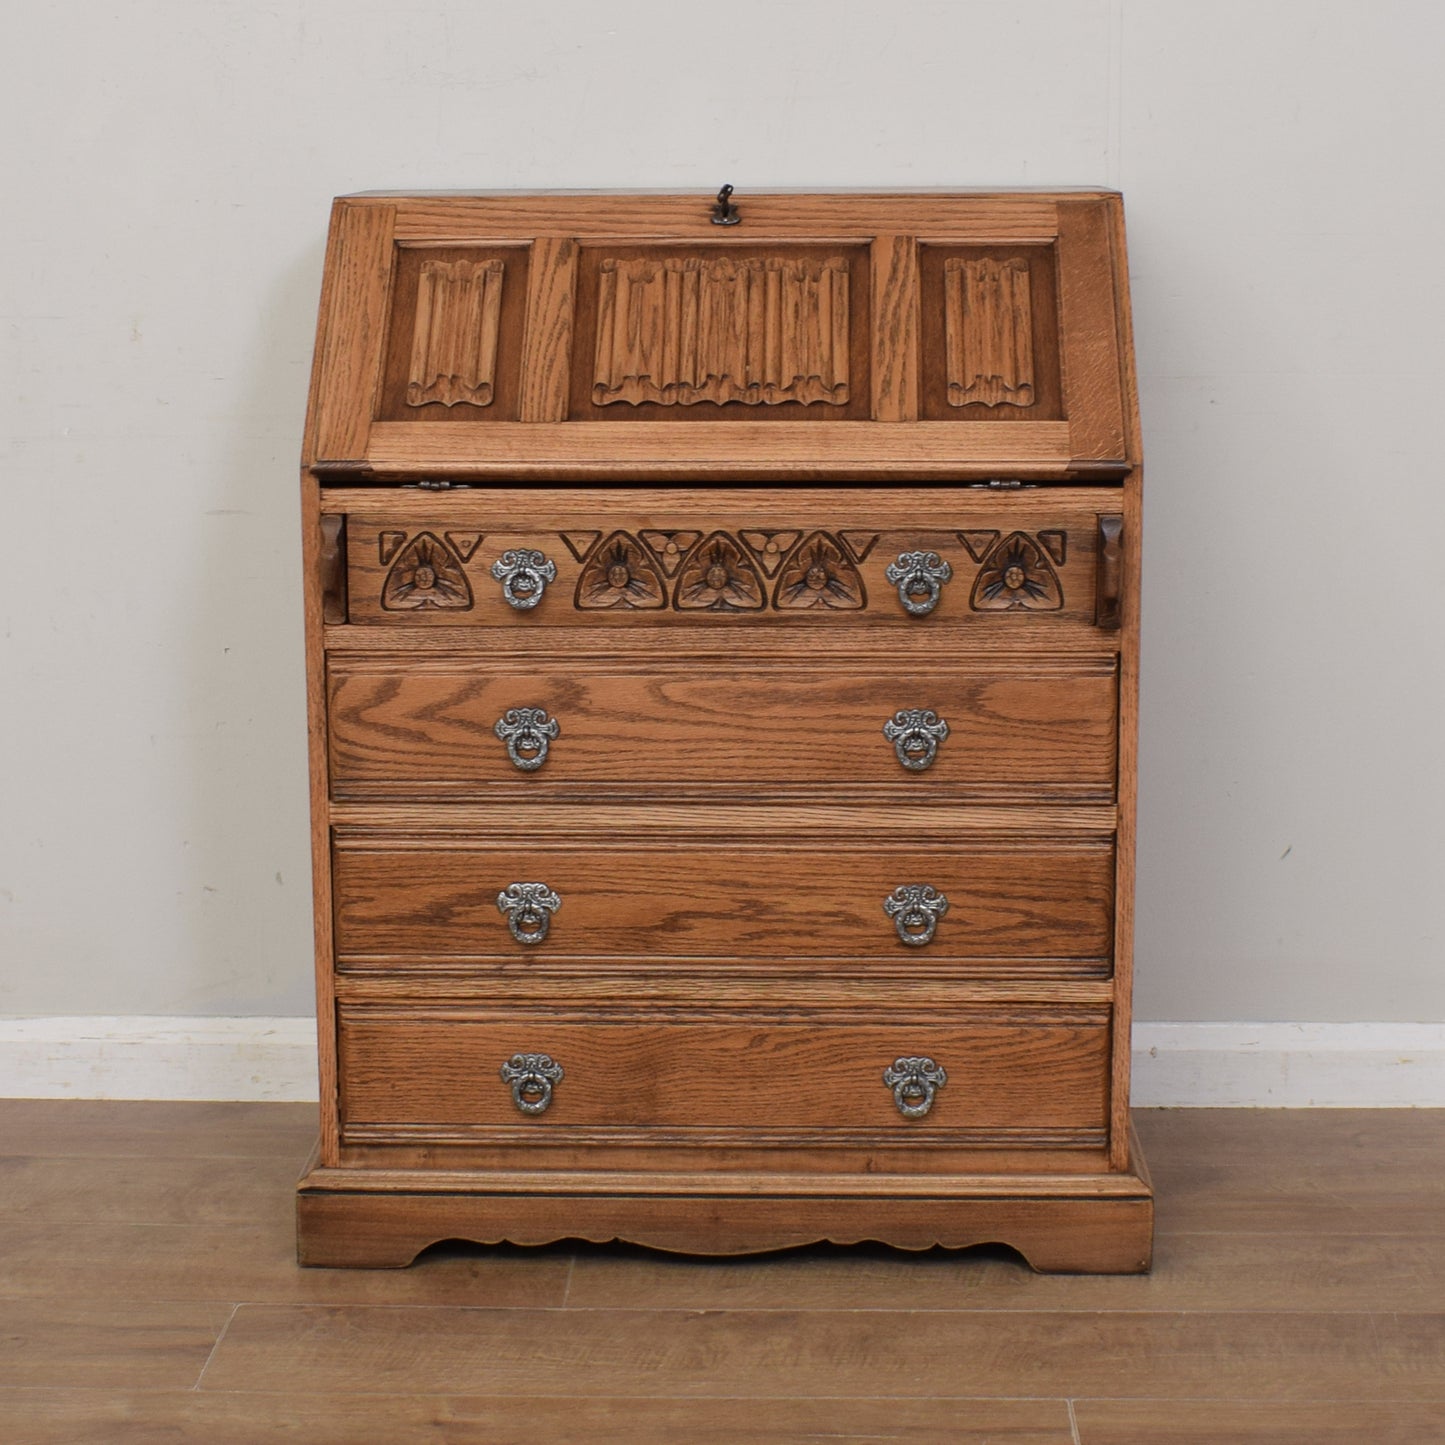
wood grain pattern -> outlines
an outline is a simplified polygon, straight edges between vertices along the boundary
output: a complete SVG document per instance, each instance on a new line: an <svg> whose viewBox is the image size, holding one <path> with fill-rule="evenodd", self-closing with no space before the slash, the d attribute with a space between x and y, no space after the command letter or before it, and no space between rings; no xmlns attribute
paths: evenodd
<svg viewBox="0 0 1445 1445"><path fill-rule="evenodd" d="M417 407L436 401L450 407L462 402L477 406L491 405L493 393L506 262L499 259L481 261L428 259L421 261L406 398L407 405Z"/></svg>
<svg viewBox="0 0 1445 1445"><path fill-rule="evenodd" d="M963 1141L1026 1131L1056 1133L1101 1129L1105 1118L1106 1016L1069 1023L979 1014L955 1023L876 1019L866 1024L639 1022L600 1014L585 1023L564 1022L549 1012L343 1007L340 1012L343 1136L351 1139L361 1125L377 1136L388 1125L414 1126L413 1133L494 1128L551 1132L581 1127L656 1131L730 1128L768 1134L830 1129L933 1139L942 1131ZM924 1118L904 1118L881 1076L899 1055L927 1055L941 1062L949 1074ZM544 1052L565 1069L544 1113L521 1114L497 1070L518 1052Z"/></svg>
<svg viewBox="0 0 1445 1445"><path fill-rule="evenodd" d="M1059 276L1064 382L1072 455L1085 458L1118 459L1130 454L1126 433L1121 378L1121 349L1117 326L1110 211L1119 209L1116 197L1111 201L1073 201L1060 204Z"/></svg>
<svg viewBox="0 0 1445 1445"><path fill-rule="evenodd" d="M327 674L332 796L339 798L467 798L495 786L547 784L588 791L593 783L723 783L748 792L770 785L876 783L911 789L911 795L1030 799L1049 784L1051 797L1108 802L1114 793L1115 670L1107 661L1001 671L943 660L921 678L909 662L864 661L822 670L783 660L754 664L743 677L729 671L724 656L659 667L658 659L556 656L545 661L520 653L418 661L401 656L333 654ZM522 774L492 729L508 708L541 705L562 729L540 768ZM934 708L950 729L926 771L905 769L882 728L900 708Z"/></svg>
<svg viewBox="0 0 1445 1445"><path fill-rule="evenodd" d="M847 263L841 258L809 259L679 255L660 252L650 257L600 260L597 333L592 389L593 405L654 403L687 407L703 403L846 405L849 397L850 306Z"/></svg>
<svg viewBox="0 0 1445 1445"><path fill-rule="evenodd" d="M258 1439L303 1442L307 1445L353 1445L383 1436L387 1445L476 1445L481 1442L533 1439L552 1445L646 1445L685 1441L692 1445L822 1445L837 1438L840 1406L832 1399L710 1399L702 1411L694 1400L591 1399L485 1395L317 1394L306 1389L299 1369L294 1390L262 1393L27 1390L0 1392L0 1402L14 1445L149 1445L159 1441L205 1440L210 1445L254 1445ZM1074 1441L1064 1400L887 1399L850 1399L845 1407L849 1431L867 1440L901 1431L919 1440L946 1439L953 1445L1065 1445Z"/></svg>
<svg viewBox="0 0 1445 1445"><path fill-rule="evenodd" d="M911 525L889 527L881 516L868 531L879 539L857 563L827 516L795 511L784 534L794 540L771 578L741 538L758 530L748 512L707 516L694 528L680 498L677 512L644 514L659 525L614 530L580 562L565 538L576 534L568 519L510 517L495 501L490 515L429 500L412 511L376 517L347 514L348 614L350 622L532 629L555 626L688 627L719 621L738 627L840 627L857 617L921 641L938 630L989 629L996 646L1010 632L1089 635L1096 629L1095 568L1099 542L1096 512L1057 506L1046 529L1066 547L1064 563L1053 563L1035 536L1004 527L1004 541L979 564L962 538L976 524L1011 519L982 499L946 509L917 503ZM906 610L886 570L901 554L933 551L953 570L930 614L915 617ZM538 604L522 612L508 604L490 569L508 551L541 551L557 570ZM399 609L392 594L398 575L410 591L415 571L386 544L396 537L428 548L426 606ZM486 539L465 563L436 540L463 517ZM644 547L638 534L655 530L693 543L672 558Z"/></svg>
<svg viewBox="0 0 1445 1445"><path fill-rule="evenodd" d="M944 263L947 400L954 408L976 403L991 407L1005 405L1028 407L1034 403L1033 317L1028 262L1019 257L1006 259L951 257Z"/></svg>
<svg viewBox="0 0 1445 1445"><path fill-rule="evenodd" d="M916 239L910 236L891 235L876 237L871 246L874 351L872 415L876 422L892 423L917 421L919 413L919 289Z"/></svg>
<svg viewBox="0 0 1445 1445"><path fill-rule="evenodd" d="M70 1386L102 1390L118 1388L185 1389L194 1387L233 1311L231 1304L211 1302L143 1302L110 1303L51 1296L3 1300L4 1327L0 1331L0 1386Z"/></svg>
<svg viewBox="0 0 1445 1445"><path fill-rule="evenodd" d="M967 1248L1005 1238L1038 1270L1089 1273L1130 1273L1148 1269L1151 1211L1148 1199L1068 1197L1046 1188L1037 1198L1018 1187L1008 1200L957 1194L943 1199L895 1196L791 1198L771 1186L766 1194L731 1197L650 1197L644 1200L625 1195L529 1196L527 1209L519 1212L507 1194L445 1193L432 1178L425 1193L336 1192L303 1187L297 1201L302 1263L335 1267L404 1268L421 1250L443 1238L545 1244L568 1238L600 1244L618 1240L672 1252L727 1255L776 1251L823 1239L842 1245L882 1239L901 1249Z"/></svg>
<svg viewBox="0 0 1445 1445"><path fill-rule="evenodd" d="M1127 973L1114 977L1115 915L1131 926L1133 754L1137 633L1137 431L1117 197L1080 194L749 197L737 232L720 235L696 197L355 197L340 209L392 216L391 323L379 372L351 375L352 409L370 419L361 453L324 457L304 481L311 552L322 510L348 551L345 607L323 606L314 555L307 567L323 1140L298 1194L303 1259L395 1265L444 1235L540 1242L575 1235L725 1253L876 1236L913 1248L1007 1239L1043 1269L1142 1270L1150 1259L1151 1188L1127 1129ZM904 1120L882 1076L867 1089L836 1074L848 1045L898 1027L968 1056L924 1120ZM535 1128L495 1078L485 1108L472 1097L473 1049L493 1051L522 1023L562 1042L573 1059ZM928 618L910 617L887 568L912 552L937 552L953 572ZM903 767L884 722L941 711L952 733L927 771ZM536 606L510 607L491 566L521 550L545 552L556 572ZM1125 516L1117 632L1097 606L1100 515ZM550 739L510 758L494 724L535 710ZM324 307L344 319L345 234L336 231ZM530 889L544 907L517 938L497 898ZM949 898L935 929L903 897L926 886ZM978 478L1003 491L920 486ZM733 1190L722 1210L698 1188Z"/></svg>
<svg viewBox="0 0 1445 1445"><path fill-rule="evenodd" d="M1017 848L955 842L945 852L911 835L820 839L793 829L781 815L772 842L617 842L611 846L539 845L522 820L515 835L464 840L423 835L338 840L335 850L337 952L355 968L367 954L515 958L535 966L552 958L665 956L825 958L892 954L905 949L882 905L900 883L927 882L947 896L950 907L928 947L909 949L920 961L977 958L1102 959L1109 954L1113 880L1112 847L1020 839ZM497 905L498 892L519 881L541 881L563 897L544 942L525 946L513 941Z"/></svg>
<svg viewBox="0 0 1445 1445"><path fill-rule="evenodd" d="M1224 1387L1249 1399L1287 1401L1313 1398L1328 1383L1337 1398L1392 1400L1369 1316L1116 1313L1104 1317L960 1311L930 1319L928 1329L907 1329L897 1317L866 1312L559 1312L542 1353L505 1311L437 1309L416 1320L406 1311L348 1309L331 1312L242 1307L206 1376L209 1388L260 1390L305 1374L318 1390L407 1388L432 1393L480 1388L580 1395L751 1395L775 1394L785 1379L793 1393L843 1398L887 1393L905 1395L943 1379L960 1396L985 1391L1017 1397L1131 1396L1188 1401Z"/></svg>
<svg viewBox="0 0 1445 1445"><path fill-rule="evenodd" d="M573 313L577 265L577 246L570 238L540 238L532 248L529 292L522 362L522 390L519 412L522 422L560 422L566 419L570 384Z"/></svg>
<svg viewBox="0 0 1445 1445"><path fill-rule="evenodd" d="M295 1268L281 1169L301 1154L314 1111L306 1105L0 1100L0 1135L27 1156L0 1165L0 1253L8 1261L0 1413L6 1445L111 1445L193 1438L247 1445L259 1438L319 1442L458 1440L798 1442L853 1436L1064 1443L1071 1412L1084 1445L1239 1442L1424 1445L1442 1435L1440 1290L1445 1248L1440 1169L1445 1110L1149 1110L1138 1119L1158 1166L1165 1215L1199 1224L1192 1233L1164 1226L1151 1276L1036 1275L1014 1252L992 1246L961 1253L820 1245L751 1260L661 1256L626 1245L434 1246L405 1273ZM770 1176L762 1161L752 1178L695 1179L703 1225L724 1246L809 1224L815 1203L855 1187L859 1233L887 1222L876 1201L895 1189L920 1208L904 1232L977 1230L998 1239L1027 1211L983 1219L961 1194L999 1205L1050 1182L1014 1163L1011 1173L937 1178L933 1198L918 1176L822 1175L779 1201L758 1197ZM495 1197L444 1196L441 1216L426 1212L424 1168L409 1178L378 1166L367 1175L379 1187L395 1178L397 1202L345 1193L360 1170L318 1171L302 1207L346 1216L323 1236L327 1246L359 1253L509 1224L502 1171L478 1183ZM536 1227L603 1237L646 1221L669 1231L668 1175L631 1176L657 1192L624 1198L627 1178L538 1171L513 1173L517 1188L555 1187ZM177 1330L215 1330L239 1302L269 1306L264 1339L240 1318L244 1356L202 1374L204 1336L189 1345ZM1097 1174L1074 1181L1126 1206L1117 1175ZM481 1315L486 1327L463 1338L456 1327ZM194 1208L209 1223L170 1223ZM389 1340L376 1334L380 1314L394 1321ZM486 1349L501 1340L496 1371Z"/></svg>
<svg viewBox="0 0 1445 1445"><path fill-rule="evenodd" d="M823 425L786 419L772 420L741 444L736 422L689 420L687 424L629 419L624 423L579 420L562 423L456 422L444 427L428 423L378 421L370 430L361 473L383 480L431 477L464 480L573 480L582 477L619 483L704 481L780 483L795 480L948 480L1006 474L1057 479L1078 474L1067 422L1018 420L1006 429L991 421L923 421L883 426L852 422ZM1110 474L1116 477L1128 469L1122 459L1108 458Z"/></svg>
<svg viewBox="0 0 1445 1445"><path fill-rule="evenodd" d="M357 459L365 456L380 367L390 286L395 210L389 206L357 206L338 201L333 213L322 318L319 326L314 377L302 463L318 459Z"/></svg>
<svg viewBox="0 0 1445 1445"><path fill-rule="evenodd" d="M1073 1405L1079 1445L1217 1445L1225 1441L1238 1445L1355 1445L1368 1440L1373 1445L1425 1445L1445 1438L1445 1403L1353 1402L1333 1400L1329 1403L1283 1403L1253 1400L1239 1401L1202 1398L1186 1400L1081 1400ZM1323 1395L1337 1392L1321 1377L1317 1387Z"/></svg>

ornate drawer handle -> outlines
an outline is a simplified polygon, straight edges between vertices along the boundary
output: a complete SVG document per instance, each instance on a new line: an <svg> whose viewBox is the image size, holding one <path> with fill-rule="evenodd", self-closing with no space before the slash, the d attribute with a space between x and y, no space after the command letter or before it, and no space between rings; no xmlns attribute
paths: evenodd
<svg viewBox="0 0 1445 1445"><path fill-rule="evenodd" d="M893 742L899 763L906 769L916 771L927 769L934 762L939 744L949 736L949 725L932 709L905 709L897 711L893 718L884 724L882 731L885 737Z"/></svg>
<svg viewBox="0 0 1445 1445"><path fill-rule="evenodd" d="M884 911L893 919L899 939L906 945L923 946L932 941L940 918L947 912L949 905L947 898L931 885L921 884L899 885L883 904Z"/></svg>
<svg viewBox="0 0 1445 1445"><path fill-rule="evenodd" d="M521 610L533 608L542 600L547 583L554 581L557 574L555 565L540 550L524 549L509 549L492 565L491 575L502 583L503 596L511 607Z"/></svg>
<svg viewBox="0 0 1445 1445"><path fill-rule="evenodd" d="M901 1056L882 1073L884 1085L892 1089L895 1103L900 1113L907 1118L917 1118L926 1115L932 1107L937 1090L947 1083L947 1071L928 1056Z"/></svg>
<svg viewBox="0 0 1445 1445"><path fill-rule="evenodd" d="M512 883L497 895L497 907L506 917L511 934L520 944L533 945L541 943L547 936L550 924L550 915L560 909L562 899L544 883L536 882Z"/></svg>
<svg viewBox="0 0 1445 1445"><path fill-rule="evenodd" d="M534 1115L544 1112L552 1101L553 1089L564 1077L564 1068L545 1053L518 1053L500 1067L500 1079L510 1086L515 1105L523 1114Z"/></svg>
<svg viewBox="0 0 1445 1445"><path fill-rule="evenodd" d="M900 602L910 615L919 616L927 615L935 608L939 600L942 586L952 577L952 566L935 552L915 551L900 553L897 561L887 567L885 574L888 581L896 585Z"/></svg>
<svg viewBox="0 0 1445 1445"><path fill-rule="evenodd" d="M540 707L522 707L507 710L494 726L494 734L505 743L510 760L519 770L532 771L540 768L547 758L549 743L560 735L560 724L548 716L545 709Z"/></svg>

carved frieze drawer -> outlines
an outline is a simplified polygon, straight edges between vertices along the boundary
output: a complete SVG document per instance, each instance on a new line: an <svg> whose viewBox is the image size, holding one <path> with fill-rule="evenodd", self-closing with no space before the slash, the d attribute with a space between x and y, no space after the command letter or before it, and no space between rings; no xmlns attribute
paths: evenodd
<svg viewBox="0 0 1445 1445"><path fill-rule="evenodd" d="M522 520L514 510L489 514L485 502L427 503L386 515L349 515L345 523L347 618L351 623L402 626L476 626L542 629L552 626L683 627L721 621L742 628L789 626L834 627L862 619L892 629L952 627L1047 630L1108 626L1104 613L1108 537L1099 506L1031 506L1025 519L996 502L951 509L946 517L924 494L909 524L850 525L846 516L821 526L802 507L795 516L703 515L683 508L623 525L547 526Z"/></svg>
<svg viewBox="0 0 1445 1445"><path fill-rule="evenodd" d="M880 1006L853 1020L732 1016L669 1009L653 1020L621 1013L578 1018L526 1007L342 1005L338 1011L343 1143L512 1143L521 1136L556 1145L582 1141L658 1147L683 1143L789 1144L816 1130L808 1141L825 1148L849 1137L886 1143L981 1143L1098 1146L1107 1120L1109 1013L1105 1007L987 1006L926 1014Z"/></svg>
<svg viewBox="0 0 1445 1445"><path fill-rule="evenodd" d="M477 809L462 822L421 816L412 830L341 825L333 845L335 944L341 970L394 972L515 963L529 968L609 966L651 959L747 959L782 970L830 959L876 959L881 966L929 972L943 967L1106 974L1112 939L1114 848L1107 832L1040 835L1050 811L989 817L978 831L936 810L899 807L870 816L855 810L681 808L671 817L658 807L584 809L538 805L525 811ZM1060 810L1078 831L1080 810Z"/></svg>
<svg viewBox="0 0 1445 1445"><path fill-rule="evenodd" d="M898 799L943 796L1022 802L1048 799L1110 802L1115 790L1118 668L1114 657L998 662L938 657L921 648L872 653L861 649L829 658L751 657L745 665L726 655L661 656L655 649L633 653L489 654L419 658L391 654L332 653L327 683L332 797L340 799L465 799L523 787L529 796L637 783L664 790L728 785L746 797L760 789L887 786Z"/></svg>

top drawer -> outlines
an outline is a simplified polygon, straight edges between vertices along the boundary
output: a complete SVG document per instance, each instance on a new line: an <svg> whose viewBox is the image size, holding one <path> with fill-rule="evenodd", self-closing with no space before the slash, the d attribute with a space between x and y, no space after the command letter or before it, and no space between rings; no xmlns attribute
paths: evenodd
<svg viewBox="0 0 1445 1445"><path fill-rule="evenodd" d="M871 507L836 495L818 505L815 494L789 509L786 494L750 505L688 505L688 498L622 512L599 501L569 516L516 491L445 497L394 494L344 518L345 598L337 585L329 621L416 627L688 626L718 622L747 629L782 626L830 629L860 620L897 629L968 628L988 636L1024 631L1045 636L1117 626L1122 552L1114 493L1096 494L1083 503L1033 493L1007 498L917 492L908 506Z"/></svg>

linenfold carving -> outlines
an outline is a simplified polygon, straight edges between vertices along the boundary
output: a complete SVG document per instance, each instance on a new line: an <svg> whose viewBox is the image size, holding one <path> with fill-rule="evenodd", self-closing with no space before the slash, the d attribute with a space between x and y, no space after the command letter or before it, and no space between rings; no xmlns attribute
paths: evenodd
<svg viewBox="0 0 1445 1445"><path fill-rule="evenodd" d="M420 267L406 403L412 407L438 402L449 407L462 403L483 407L492 403L504 270L502 260L462 260L425 260Z"/></svg>
<svg viewBox="0 0 1445 1445"><path fill-rule="evenodd" d="M950 405L959 407L971 404L1032 406L1035 398L1030 281L1028 263L1022 256L1005 259L952 257L945 264L947 398Z"/></svg>
<svg viewBox="0 0 1445 1445"><path fill-rule="evenodd" d="M819 259L679 256L635 259L605 258L600 262L596 356L592 398L594 405L655 403L664 405L818 403L844 407L849 399L849 273L843 257Z"/></svg>

